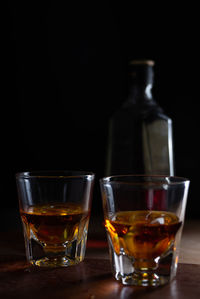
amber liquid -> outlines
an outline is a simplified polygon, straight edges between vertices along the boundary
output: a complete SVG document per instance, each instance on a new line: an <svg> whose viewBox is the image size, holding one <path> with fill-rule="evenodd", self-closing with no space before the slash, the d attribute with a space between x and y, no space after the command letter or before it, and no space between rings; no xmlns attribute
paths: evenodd
<svg viewBox="0 0 200 299"><path fill-rule="evenodd" d="M173 243L177 232L181 226L181 223L176 215L172 213L163 211L125 211L116 213L111 220L106 218L105 225L107 230L111 238L114 251L119 255L121 250L127 255L134 258L135 262L135 267L152 268L155 266L155 259L165 254Z"/></svg>
<svg viewBox="0 0 200 299"><path fill-rule="evenodd" d="M89 213L84 211L80 205L73 203L52 203L50 204L30 206L27 211L20 210L22 220L25 226L27 236L29 239L33 236L34 239L40 242L47 251L56 251L63 250L63 246L69 242L69 241L78 240L81 238L84 229L89 217Z"/></svg>

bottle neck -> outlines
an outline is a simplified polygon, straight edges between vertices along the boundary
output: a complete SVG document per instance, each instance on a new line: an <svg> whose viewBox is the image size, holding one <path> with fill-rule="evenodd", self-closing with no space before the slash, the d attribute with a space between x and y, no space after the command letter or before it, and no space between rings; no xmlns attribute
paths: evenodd
<svg viewBox="0 0 200 299"><path fill-rule="evenodd" d="M129 74L129 91L128 100L132 102L145 101L149 101L153 100L152 93L151 91L153 86L153 70L152 66L148 65L130 65Z"/></svg>
<svg viewBox="0 0 200 299"><path fill-rule="evenodd" d="M152 94L152 84L142 85L138 85L133 84L129 86L128 100L132 102L145 101L151 101L153 99Z"/></svg>

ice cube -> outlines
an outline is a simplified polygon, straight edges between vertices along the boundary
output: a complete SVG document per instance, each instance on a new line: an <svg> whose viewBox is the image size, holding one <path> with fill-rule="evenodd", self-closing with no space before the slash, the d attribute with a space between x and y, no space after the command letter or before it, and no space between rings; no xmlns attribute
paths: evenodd
<svg viewBox="0 0 200 299"><path fill-rule="evenodd" d="M152 224L156 224L157 223L161 225L165 224L165 220L164 217L159 217L154 219L149 223Z"/></svg>

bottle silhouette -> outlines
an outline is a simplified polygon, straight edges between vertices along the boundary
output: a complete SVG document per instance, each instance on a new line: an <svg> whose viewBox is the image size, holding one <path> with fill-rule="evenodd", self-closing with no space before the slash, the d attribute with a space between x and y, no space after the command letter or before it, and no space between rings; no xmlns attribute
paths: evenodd
<svg viewBox="0 0 200 299"><path fill-rule="evenodd" d="M111 118L109 125L108 142L106 168L106 175L125 174L142 174L165 175L174 175L173 148L172 125L172 120L164 114L162 110L153 98L151 91L153 84L153 71L154 61L148 60L141 61L135 60L129 62L129 93L127 99Z"/></svg>

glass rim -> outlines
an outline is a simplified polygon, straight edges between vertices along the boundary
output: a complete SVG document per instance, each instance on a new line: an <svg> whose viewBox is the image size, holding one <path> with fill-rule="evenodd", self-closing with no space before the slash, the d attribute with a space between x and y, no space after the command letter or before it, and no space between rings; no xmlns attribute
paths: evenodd
<svg viewBox="0 0 200 299"><path fill-rule="evenodd" d="M36 171L29 171L17 172L15 175L16 179L20 179L21 178L25 179L38 178L42 179L43 178L58 178L62 179L73 178L87 178L94 179L95 175L93 172L89 171L63 170L40 170Z"/></svg>
<svg viewBox="0 0 200 299"><path fill-rule="evenodd" d="M114 175L103 177L99 180L100 182L100 184L109 183L128 183L134 185L142 184L146 181L135 181L137 180L127 181L126 181L122 179L129 178L137 179L141 178L146 179L144 178L149 179L151 180L147 181L146 182L153 183L169 185L179 185L187 183L190 183L190 180L188 178L176 176L160 175L146 175L140 174L142 175L128 174L124 174L120 175ZM160 182L159 180L160 178Z"/></svg>

